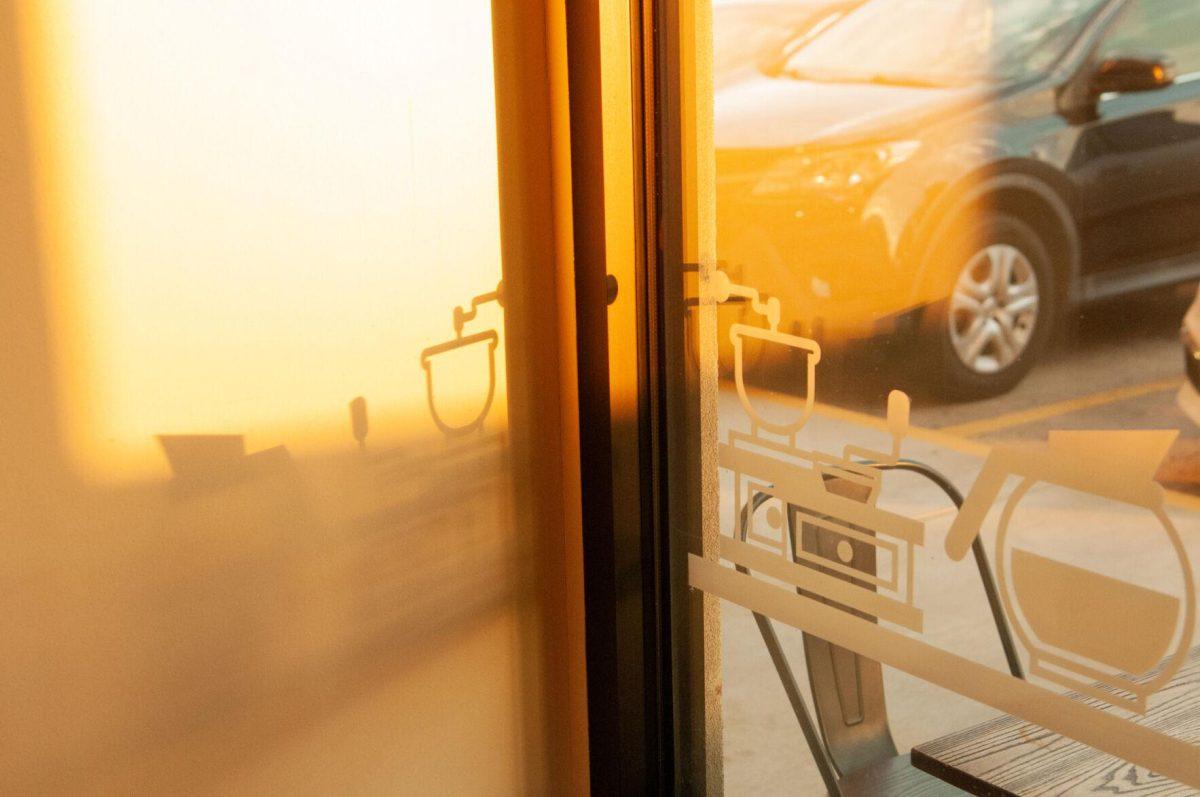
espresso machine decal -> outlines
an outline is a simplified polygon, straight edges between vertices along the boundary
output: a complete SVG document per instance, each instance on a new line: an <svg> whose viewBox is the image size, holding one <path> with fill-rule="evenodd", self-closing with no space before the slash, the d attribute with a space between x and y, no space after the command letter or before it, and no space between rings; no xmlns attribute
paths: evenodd
<svg viewBox="0 0 1200 797"><path fill-rule="evenodd" d="M735 509L754 499L765 500L765 512L734 516L734 526L742 533L720 539L721 556L752 571L765 573L836 605L919 632L923 626L922 612L914 604L914 549L924 544L924 523L877 507L882 473L870 463L896 462L907 425L908 397L897 390L889 397L888 414L894 441L891 453L848 447L838 456L797 447L797 435L810 418L815 405L815 371L821 352L816 341L778 331L779 307L777 298L763 300L756 290L735 284L718 271L718 296L738 296L749 300L751 310L766 319L766 327L736 324L729 329L734 353L734 376L739 399L750 420L750 433L733 431L719 447L718 464L734 475ZM792 349L806 358L807 388L802 407L788 420L772 420L760 412L745 384L743 364L745 341L749 339ZM801 547L791 534L797 521L819 530L821 543ZM855 485L866 494L861 502L828 490L827 483L836 479ZM865 570L862 565L869 560L873 566Z"/></svg>

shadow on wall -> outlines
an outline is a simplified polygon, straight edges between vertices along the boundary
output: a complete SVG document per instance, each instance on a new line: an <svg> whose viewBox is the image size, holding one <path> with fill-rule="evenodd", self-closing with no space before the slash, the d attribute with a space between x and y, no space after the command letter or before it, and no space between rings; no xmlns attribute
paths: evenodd
<svg viewBox="0 0 1200 797"><path fill-rule="evenodd" d="M371 446L366 400L329 412L346 426L345 444L318 455L295 457L285 445L248 453L241 434L160 435L159 443L172 477L101 485L86 479L67 463L57 387L63 380L53 356L32 177L14 2L0 2L0 158L6 189L0 192L0 340L0 588L5 608L0 624L1 782L14 793L351 792L422 791L537 792L545 786L544 740L525 714L541 703L541 659L529 572L532 542L513 528L511 461L506 423L477 421L464 435L440 435L426 415L404 427L424 430L389 446ZM421 364L403 362L415 380Z"/></svg>

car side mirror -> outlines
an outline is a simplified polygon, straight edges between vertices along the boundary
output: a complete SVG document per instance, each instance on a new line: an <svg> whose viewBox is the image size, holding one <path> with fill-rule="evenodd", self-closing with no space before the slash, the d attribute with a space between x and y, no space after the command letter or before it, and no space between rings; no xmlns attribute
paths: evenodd
<svg viewBox="0 0 1200 797"><path fill-rule="evenodd" d="M1094 73L1091 82L1091 93L1095 98L1107 93L1131 93L1158 90L1172 85L1174 78L1172 66L1169 60L1161 56L1145 56L1119 55L1107 58L1099 64Z"/></svg>

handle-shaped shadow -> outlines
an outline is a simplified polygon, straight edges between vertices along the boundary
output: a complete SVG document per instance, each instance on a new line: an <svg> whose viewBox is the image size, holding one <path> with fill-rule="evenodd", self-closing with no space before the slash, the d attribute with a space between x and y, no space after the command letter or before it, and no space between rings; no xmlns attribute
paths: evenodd
<svg viewBox="0 0 1200 797"><path fill-rule="evenodd" d="M494 400L496 384L495 351L498 344L498 335L495 330L488 330L437 344L424 349L421 354L421 364L426 376L427 400L432 417L438 428L449 436L461 436L481 429ZM486 401L473 420L463 425L448 424L437 411L434 395L433 358L441 354L482 342L488 343L488 355L489 377Z"/></svg>

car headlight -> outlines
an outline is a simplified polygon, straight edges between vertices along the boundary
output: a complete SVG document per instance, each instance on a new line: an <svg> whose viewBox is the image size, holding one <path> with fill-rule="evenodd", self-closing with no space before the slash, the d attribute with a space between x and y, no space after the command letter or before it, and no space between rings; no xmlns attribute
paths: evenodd
<svg viewBox="0 0 1200 797"><path fill-rule="evenodd" d="M793 155L779 161L766 172L755 186L752 193L757 196L762 196L803 192L846 192L875 184L891 169L910 158L920 146L919 141L903 140L838 149L814 151L799 150Z"/></svg>

